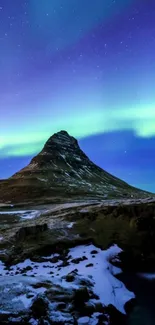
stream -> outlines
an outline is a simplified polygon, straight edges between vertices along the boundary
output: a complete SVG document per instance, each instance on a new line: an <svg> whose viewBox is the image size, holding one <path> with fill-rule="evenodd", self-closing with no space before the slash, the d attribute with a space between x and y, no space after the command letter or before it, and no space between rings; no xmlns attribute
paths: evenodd
<svg viewBox="0 0 155 325"><path fill-rule="evenodd" d="M124 282L124 283L128 289L135 293L136 297L136 304L129 316L128 323L126 324L131 325L154 325L155 323L155 278L151 280L152 279L147 279L132 273L128 273L126 272L119 275L119 279Z"/></svg>

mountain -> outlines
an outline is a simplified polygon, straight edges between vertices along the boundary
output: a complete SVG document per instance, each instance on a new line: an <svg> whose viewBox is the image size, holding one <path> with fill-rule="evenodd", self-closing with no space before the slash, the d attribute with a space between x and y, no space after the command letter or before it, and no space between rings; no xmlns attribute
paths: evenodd
<svg viewBox="0 0 155 325"><path fill-rule="evenodd" d="M109 198L136 197L144 197L149 195L148 193L137 189L131 186L97 166L90 160L80 148L77 140L65 131L60 131L50 137L39 154L32 159L29 165L22 169L7 180L0 181L0 202L24 202L34 200L40 200L43 202L48 200L53 202L64 198L68 200L86 198L93 199L98 198L105 199Z"/></svg>

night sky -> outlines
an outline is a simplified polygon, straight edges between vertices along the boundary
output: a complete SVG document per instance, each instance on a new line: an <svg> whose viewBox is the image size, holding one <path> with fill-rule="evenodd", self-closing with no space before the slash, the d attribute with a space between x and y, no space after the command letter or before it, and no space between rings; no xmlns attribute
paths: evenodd
<svg viewBox="0 0 155 325"><path fill-rule="evenodd" d="M0 178L8 177L27 164L33 156L40 151L45 141L54 133L63 129L79 139L80 146L90 158L101 167L135 186L155 192L155 27L155 0L19 0L0 0Z"/></svg>

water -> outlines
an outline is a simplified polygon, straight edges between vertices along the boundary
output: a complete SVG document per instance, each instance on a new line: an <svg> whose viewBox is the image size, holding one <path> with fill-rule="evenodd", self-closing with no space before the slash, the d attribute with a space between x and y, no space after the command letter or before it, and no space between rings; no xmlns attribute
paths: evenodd
<svg viewBox="0 0 155 325"><path fill-rule="evenodd" d="M154 280L150 280L142 278L135 274L127 273L119 275L119 279L124 282L127 288L135 293L136 297L136 305L130 315L128 321L127 325L155 325L155 278Z"/></svg>

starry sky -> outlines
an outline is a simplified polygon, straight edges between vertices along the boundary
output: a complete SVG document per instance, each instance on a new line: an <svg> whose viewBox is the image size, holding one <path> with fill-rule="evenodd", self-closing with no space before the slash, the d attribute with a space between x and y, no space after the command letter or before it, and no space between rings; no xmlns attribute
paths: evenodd
<svg viewBox="0 0 155 325"><path fill-rule="evenodd" d="M62 129L67 131L72 135L78 138L80 146L93 161L103 168L133 185L143 189L155 192L155 46L155 0L149 0L17 0L0 0L0 178L5 178L10 176L29 162L32 157L38 153L49 136Z"/></svg>

